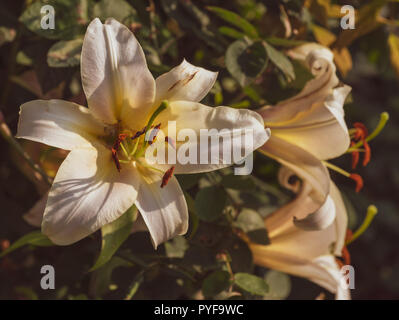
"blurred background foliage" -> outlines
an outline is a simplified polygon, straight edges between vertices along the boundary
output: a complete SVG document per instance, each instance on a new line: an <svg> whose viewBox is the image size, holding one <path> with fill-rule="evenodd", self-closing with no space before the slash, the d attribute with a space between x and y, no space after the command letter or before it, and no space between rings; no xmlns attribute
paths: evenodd
<svg viewBox="0 0 399 320"><path fill-rule="evenodd" d="M359 170L366 184L361 193L355 193L353 182L331 173L344 195L349 213L349 227L354 230L364 219L367 207L371 202L378 207L379 213L368 231L349 247L356 273L356 289L351 291L353 299L386 298L399 298L399 257L397 243L399 232L399 165L399 122L399 1L390 0L257 0L160 0L50 0L28 1L0 1L0 122L5 139L0 139L0 250L18 249L0 259L0 299L139 299L228 298L273 299L316 298L323 290L307 281L253 265L251 252L237 234L244 231L254 242L267 243L267 233L260 219L293 197L279 186L276 177L279 164L255 153L255 169L252 177L235 177L229 169L212 173L178 177L186 196L190 213L190 230L186 236L173 239L154 252L147 233L139 232L130 235L131 225L137 214L134 209L114 228L97 233L71 246L65 247L52 246L37 230L26 223L22 217L49 188L43 177L31 168L18 151L23 151L39 164L48 177L53 177L66 152L27 141L20 141L22 149L16 148L7 136L4 122L15 134L19 107L24 102L35 99L61 98L86 105L80 82L80 50L87 25L95 16L103 20L113 16L132 30L143 46L150 69L155 77L180 63L183 58L196 65L219 72L218 81L204 102L209 105L228 105L237 108L255 108L283 100L297 93L311 76L306 69L286 56L285 50L306 42L318 42L331 48L334 53L340 79L354 88L345 108L348 127L354 122L363 122L371 130L378 124L380 112L389 111L390 122L380 136L372 142L372 162ZM54 265L56 272L56 290L40 290L40 267L46 264ZM56 14L54 31L40 29L40 7L51 3ZM355 30L341 30L341 5L353 5L356 10ZM333 162L350 170L350 155L345 155Z"/></svg>

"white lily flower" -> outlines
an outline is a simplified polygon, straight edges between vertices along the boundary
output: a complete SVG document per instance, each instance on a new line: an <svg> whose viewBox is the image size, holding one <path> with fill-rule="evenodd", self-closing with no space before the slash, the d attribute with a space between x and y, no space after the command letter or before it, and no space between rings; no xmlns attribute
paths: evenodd
<svg viewBox="0 0 399 320"><path fill-rule="evenodd" d="M327 48L314 44L307 44L292 50L289 54L294 58L303 60L308 66L315 78L309 81L299 94L274 106L265 106L258 111L264 119L266 127L270 128L272 133L271 137L265 145L259 150L268 156L278 161L292 170L312 187L312 191L310 195L315 202L319 204L315 211L302 219L296 218L294 222L299 227L309 230L325 229L334 221L335 213L333 202L329 197L330 189L330 180L328 170L321 161L343 155L350 145L350 137L344 119L343 103L351 89L348 85L340 85L336 73L336 68L333 62L333 53Z"/></svg>
<svg viewBox="0 0 399 320"><path fill-rule="evenodd" d="M336 215L333 223L323 230L311 231L302 230L295 225L292 218L296 217L303 218L318 207L310 195L313 187L306 181L301 187L295 199L282 207L264 219L270 241L270 245L263 245L248 243L253 254L255 264L288 273L297 276L306 278L335 294L336 299L350 299L350 294L348 288L342 287L342 275L340 271L340 266L337 262L335 256L340 256L345 243L347 224L347 213L340 193L334 183L330 181L330 195L335 207ZM283 184L289 187L286 180Z"/></svg>
<svg viewBox="0 0 399 320"><path fill-rule="evenodd" d="M133 139L144 127L148 131L150 126L149 119L157 116L156 121L161 123L163 131L167 131L168 120L176 121L178 128L189 128L197 132L201 129L213 128L236 132L247 128L253 130L253 150L264 144L269 136L261 117L255 112L222 107L212 108L198 103L212 88L218 74L185 62L155 80L148 69L142 48L128 28L113 19L108 19L103 25L97 17L89 25L84 39L81 60L81 71L83 88L88 102L88 108L63 100L35 100L22 105L17 136L71 151L60 167L50 190L43 217L42 230L54 243L61 245L72 244L118 218L133 205L137 206L150 233L154 247L177 235L186 233L188 225L187 203L176 178L172 176L173 170L171 166L163 172L147 163L144 155L147 144L143 142L134 145L131 141L143 141L139 138ZM173 173L187 173L214 170L231 164L222 163L187 167L177 162ZM161 102L166 99L170 103L165 111Z"/></svg>

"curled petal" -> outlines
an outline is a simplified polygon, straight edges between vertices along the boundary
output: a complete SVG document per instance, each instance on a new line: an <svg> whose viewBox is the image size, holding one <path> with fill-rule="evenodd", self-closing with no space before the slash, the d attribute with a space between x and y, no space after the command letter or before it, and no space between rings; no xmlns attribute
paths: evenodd
<svg viewBox="0 0 399 320"><path fill-rule="evenodd" d="M349 134L344 119L343 105L345 100L351 89L348 85L340 85L337 77L335 73L336 68L333 62L333 56L332 52L325 48L322 49L311 46L311 51L304 50L307 54L306 59L310 69L315 76L315 78L309 81L299 94L274 106L268 106L261 108L258 112L263 116L266 126L271 129L273 135L295 144L311 153L319 159L327 159L336 157L342 154L348 149L350 142Z"/></svg>
<svg viewBox="0 0 399 320"><path fill-rule="evenodd" d="M209 71L205 69L195 66L189 63L184 59L182 63L168 72L160 76L156 80L156 92L155 105L158 106L162 100L176 101L180 100L198 102L204 98L213 86L216 80L218 73Z"/></svg>
<svg viewBox="0 0 399 320"><path fill-rule="evenodd" d="M317 210L315 212L310 214L306 217L302 219L298 219L294 216L294 224L299 228L305 230L311 231L318 230L322 230L326 228L332 224L335 219L336 214L334 202L330 196L328 196L324 204Z"/></svg>

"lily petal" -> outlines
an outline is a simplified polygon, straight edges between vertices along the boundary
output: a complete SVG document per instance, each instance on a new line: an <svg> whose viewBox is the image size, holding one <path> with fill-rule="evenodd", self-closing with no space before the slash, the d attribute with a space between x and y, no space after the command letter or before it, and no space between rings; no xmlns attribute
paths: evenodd
<svg viewBox="0 0 399 320"><path fill-rule="evenodd" d="M278 161L283 165L289 168L305 181L306 181L311 185L314 192L313 196L320 204L324 203L329 193L330 184L330 180L328 171L321 161L308 152L298 147L275 136L271 136L267 143L262 146L259 150L268 156Z"/></svg>
<svg viewBox="0 0 399 320"><path fill-rule="evenodd" d="M256 149L263 145L268 139L270 135L270 131L264 127L262 118L255 111L240 109L235 109L221 106L215 108L206 106L202 104L188 101L173 101L166 110L162 112L157 120L166 126L162 128L166 136L175 131L178 138L180 133L184 133L183 129L195 132L195 141L190 141L190 143L196 151L196 156L193 163L182 164L178 162L175 169L175 174L207 172L229 166L233 164L233 159L237 163L249 155ZM201 143L201 134L206 141L206 132L210 132L212 139L208 139L208 147ZM189 142L177 140L176 142L177 154L180 148ZM226 151L226 155L223 154L223 146L231 146L231 152ZM235 160L232 153L235 146L238 150ZM253 144L244 142L245 137ZM211 130L217 130L213 134ZM175 129L170 126L175 125Z"/></svg>
<svg viewBox="0 0 399 320"><path fill-rule="evenodd" d="M140 125L145 122L154 100L155 92L155 82L147 66L143 51L139 43L129 29L112 18L103 23L96 17L89 25L83 42L81 63L82 85L88 101L88 106L96 117L106 123L115 124L119 119L127 122L131 128L141 129Z"/></svg>
<svg viewBox="0 0 399 320"><path fill-rule="evenodd" d="M294 217L294 224L299 228L310 231L319 230L325 229L332 224L336 217L335 206L334 202L330 196L328 196L324 204L317 210L306 217L302 219L297 219L299 218Z"/></svg>
<svg viewBox="0 0 399 320"><path fill-rule="evenodd" d="M67 150L70 150L81 147L90 147L92 142L97 141L96 136L104 134L104 126L91 116L89 109L67 101L59 100L35 100L23 104L20 109L20 115L17 133L17 138L22 138L46 144L55 147Z"/></svg>
<svg viewBox="0 0 399 320"><path fill-rule="evenodd" d="M334 253L337 257L342 255L342 250L345 244L346 233L348 226L348 214L343 200L340 192L336 185L331 181L330 188L330 195L334 202L336 211L336 218L335 222L336 238L334 249Z"/></svg>
<svg viewBox="0 0 399 320"><path fill-rule="evenodd" d="M343 105L347 96L351 89L348 85L338 86L339 81L335 73L336 69L333 60L333 53L325 47L314 49L312 45L307 51L306 59L312 72L316 77L308 82L300 93L292 98L284 101L273 107L269 106L261 108L258 112L264 117L265 125L271 129L273 135L295 144L311 153L319 159L328 159L336 157L344 153L348 148L350 143L350 139L344 119ZM296 57L305 58L302 54ZM311 47L314 50L308 51Z"/></svg>
<svg viewBox="0 0 399 320"><path fill-rule="evenodd" d="M218 73L209 71L203 68L197 67L189 63L184 59L182 63L168 72L160 76L156 80L156 92L155 105L158 106L162 100L176 101L181 100L196 102L201 101L207 94L213 86L217 78Z"/></svg>
<svg viewBox="0 0 399 320"><path fill-rule="evenodd" d="M141 170L142 181L138 195L135 203L150 233L154 248L177 235L181 235L186 233L188 228L188 210L185 198L183 193L176 178L172 177L166 186L161 189L162 175L151 171L143 167Z"/></svg>
<svg viewBox="0 0 399 320"><path fill-rule="evenodd" d="M294 275L306 278L335 294L336 299L341 300L345 300L350 299L350 294L348 289L343 289L341 283L342 275L333 255L326 255L317 257L313 259L304 258L299 255L295 255L287 254L283 251L278 251L274 249L267 249L267 246L250 246L254 257L254 263L263 266L274 269ZM316 241L317 237L312 240Z"/></svg>
<svg viewBox="0 0 399 320"><path fill-rule="evenodd" d="M135 203L140 181L137 171L132 167L125 167L119 174L112 162L110 151L101 146L96 148L76 149L71 151L60 167L50 191L42 223L42 232L50 238L57 245L68 245L78 241L118 218Z"/></svg>

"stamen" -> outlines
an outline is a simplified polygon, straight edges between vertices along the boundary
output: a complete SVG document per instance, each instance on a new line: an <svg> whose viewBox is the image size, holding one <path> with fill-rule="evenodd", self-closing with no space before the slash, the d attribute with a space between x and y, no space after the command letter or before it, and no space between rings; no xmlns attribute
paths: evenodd
<svg viewBox="0 0 399 320"><path fill-rule="evenodd" d="M161 188L165 187L171 178L173 174L175 167L173 166L167 170L164 175L162 179Z"/></svg>
<svg viewBox="0 0 399 320"><path fill-rule="evenodd" d="M352 237L346 241L346 245L347 245L353 242L367 230L373 220L375 216L378 212L378 210L375 205L370 205L367 210L367 213L365 218L361 226L354 232Z"/></svg>
<svg viewBox="0 0 399 320"><path fill-rule="evenodd" d="M352 152L352 169L355 169L359 161L359 150L358 152L357 150ZM352 141L351 144L351 146L354 146L355 144L356 143Z"/></svg>
<svg viewBox="0 0 399 320"><path fill-rule="evenodd" d="M363 187L364 183L362 177L358 174L357 174L351 173L353 174L349 174L351 175L348 177L356 182L356 192L359 192Z"/></svg>
<svg viewBox="0 0 399 320"><path fill-rule="evenodd" d="M367 141L365 140L364 139L363 144L365 151L363 161L363 166L365 166L370 162L371 156L371 150L369 145Z"/></svg>
<svg viewBox="0 0 399 320"><path fill-rule="evenodd" d="M133 140L139 137L145 133L146 127L145 127L141 130L136 132L135 134L131 139Z"/></svg>
<svg viewBox="0 0 399 320"><path fill-rule="evenodd" d="M361 140L365 139L368 135L368 131L366 127L363 123L357 122L353 124L356 129L355 136L354 138L357 140Z"/></svg>
<svg viewBox="0 0 399 320"><path fill-rule="evenodd" d="M121 168L117 153L117 150L113 148L111 148L112 156L113 159L115 163L116 167L119 173L121 170Z"/></svg>
<svg viewBox="0 0 399 320"><path fill-rule="evenodd" d="M380 120L377 126L372 133L365 138L363 142L362 140L358 142L357 142L355 146L348 149L347 152L352 152L353 150L353 148L358 148L362 146L364 141L368 142L375 138L382 131L386 124L389 119L389 115L387 112L383 112L380 116Z"/></svg>
<svg viewBox="0 0 399 320"><path fill-rule="evenodd" d="M346 177L351 179L355 181L356 183L356 192L358 192L362 189L364 184L363 181L362 177L358 174L352 173L350 173L330 163L326 161L322 161L326 166L327 167L345 176Z"/></svg>
<svg viewBox="0 0 399 320"><path fill-rule="evenodd" d="M152 129L150 134L149 135L148 141L149 145L150 145L155 142L157 135L160 129L161 123L160 123L157 125Z"/></svg>

